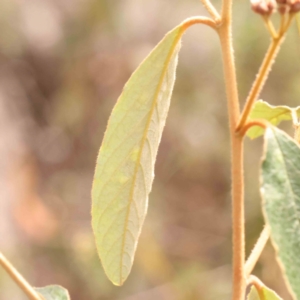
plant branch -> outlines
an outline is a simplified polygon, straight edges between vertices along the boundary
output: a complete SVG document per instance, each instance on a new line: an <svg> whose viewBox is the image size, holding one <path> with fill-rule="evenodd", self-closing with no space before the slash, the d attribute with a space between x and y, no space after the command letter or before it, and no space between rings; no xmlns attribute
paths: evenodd
<svg viewBox="0 0 300 300"><path fill-rule="evenodd" d="M280 34L282 35L284 33L286 21L286 14L281 14L280 19L279 34L280 36Z"/></svg>
<svg viewBox="0 0 300 300"><path fill-rule="evenodd" d="M245 264L245 273L246 277L250 276L250 275L254 268L266 244L268 240L270 235L269 228L266 226L265 226L258 239L250 255Z"/></svg>
<svg viewBox="0 0 300 300"><path fill-rule="evenodd" d="M231 28L232 14L232 0L222 0L222 4L221 19L222 23L230 23L230 25L229 25Z"/></svg>
<svg viewBox="0 0 300 300"><path fill-rule="evenodd" d="M221 45L226 91L227 97L231 142L231 166L232 188L232 222L233 260L233 287L232 300L243 300L245 292L244 262L245 260L245 240L244 217L244 191L243 168L243 138L235 134L235 129L238 122L240 113L237 86L235 66L231 35L231 0L223 0L222 17L222 21L221 26L217 29L219 34Z"/></svg>
<svg viewBox="0 0 300 300"><path fill-rule="evenodd" d="M22 276L14 267L4 256L0 251L0 264L3 268L13 280L23 291L27 296L29 299L34 300L43 300L39 295L33 288Z"/></svg>
<svg viewBox="0 0 300 300"><path fill-rule="evenodd" d="M268 30L271 35L272 39L276 39L278 36L278 34L275 29L273 23L270 18L269 16L263 15L262 17Z"/></svg>
<svg viewBox="0 0 300 300"><path fill-rule="evenodd" d="M271 69L271 67L278 52L283 39L283 36L280 37L272 40L272 41L267 52L264 60L257 76L255 80L246 102L239 124L236 130L238 132L240 131L247 121L249 115L255 102L257 99L262 89Z"/></svg>
<svg viewBox="0 0 300 300"><path fill-rule="evenodd" d="M219 14L215 8L210 1L211 0L199 0L201 1L203 5L209 13L214 20L214 21L218 23L219 21L220 23L221 18Z"/></svg>
<svg viewBox="0 0 300 300"><path fill-rule="evenodd" d="M288 20L285 26L283 24L283 31L279 33L279 37L273 38L262 64L257 76L251 89L249 94L243 111L238 125L236 131L239 132L246 123L253 106L259 95L263 87L270 72L273 63L277 55L285 36L285 34L291 23L293 16L294 15L290 15Z"/></svg>
<svg viewBox="0 0 300 300"><path fill-rule="evenodd" d="M283 31L285 32L282 34L285 34L289 28L292 22L292 21L296 15L296 13L291 13L289 16L289 17L286 23Z"/></svg>

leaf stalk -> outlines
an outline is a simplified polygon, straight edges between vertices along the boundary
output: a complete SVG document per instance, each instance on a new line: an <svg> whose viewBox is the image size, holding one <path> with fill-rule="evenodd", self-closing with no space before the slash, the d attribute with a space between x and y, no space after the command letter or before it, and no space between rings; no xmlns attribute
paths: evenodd
<svg viewBox="0 0 300 300"><path fill-rule="evenodd" d="M216 23L220 22L221 18L219 14L215 8L209 0L199 0L201 1L203 5L209 13Z"/></svg>
<svg viewBox="0 0 300 300"><path fill-rule="evenodd" d="M182 26L183 32L182 30L183 34L187 29L193 25L197 24L201 24L206 25L214 29L215 31L217 28L217 23L212 19L207 17L195 16L197 17L192 17L188 18L185 20L183 22L180 26Z"/></svg>
<svg viewBox="0 0 300 300"><path fill-rule="evenodd" d="M262 119L257 119L249 121L242 127L242 128L240 132L238 133L237 134L243 137L244 137L249 129L254 126L259 126L265 129L267 128L269 123L266 121Z"/></svg>

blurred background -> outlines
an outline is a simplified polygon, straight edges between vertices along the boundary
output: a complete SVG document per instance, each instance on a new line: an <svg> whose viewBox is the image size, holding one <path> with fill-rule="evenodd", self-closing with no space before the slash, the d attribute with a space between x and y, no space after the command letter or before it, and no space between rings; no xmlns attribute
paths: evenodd
<svg viewBox="0 0 300 300"><path fill-rule="evenodd" d="M96 158L111 110L131 73L167 32L188 16L207 15L199 0L1 0L0 23L0 249L34 287L56 284L66 287L70 292L72 300L196 300L231 299L231 219L230 192L230 159L227 111L218 38L210 28L195 26L185 34L180 55L177 78L171 108L157 158L156 175L149 201L149 210L142 233L131 275L123 287L115 287L106 278L96 253L90 224L91 188ZM245 99L269 43L269 36L260 17L252 13L248 1L234 1L233 33L241 104ZM293 24L261 98L271 103L295 106L300 105L300 38L295 24ZM258 171L262 149L262 138L252 141L247 139L245 156L247 256L251 250L263 226L258 185ZM254 272L265 283L275 290L286 300L290 300L271 245L267 245ZM26 300L25 296L4 272L0 269L0 300ZM291 124L285 124L285 128L291 133ZM214 4L220 8L218 0Z"/></svg>

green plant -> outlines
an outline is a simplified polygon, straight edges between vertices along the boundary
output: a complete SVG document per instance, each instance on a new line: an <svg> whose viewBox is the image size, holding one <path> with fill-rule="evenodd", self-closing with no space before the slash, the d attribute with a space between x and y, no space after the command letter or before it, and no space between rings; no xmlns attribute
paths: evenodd
<svg viewBox="0 0 300 300"><path fill-rule="evenodd" d="M245 298L246 284L253 285L247 299L280 299L276 293L268 288L257 278L251 275L253 269L270 235L277 250L287 282L294 299L300 299L300 290L298 284L300 277L300 260L298 255L300 248L300 228L299 221L300 193L299 172L297 168L300 164L300 149L298 144L300 135L298 119L300 108L292 108L285 106L272 106L261 100L257 101L286 33L300 8L300 0L277 0L277 4L271 0L259 0L252 3L252 9L261 16L271 36L271 43L245 104L244 110L240 114L232 40L232 0L223 0L222 12L218 13L209 0L201 0L212 17L196 17L188 19L170 31L139 67L129 80L111 115L97 162L92 194L93 200L92 214L94 231L97 247L105 272L114 284L121 285L130 273L138 240L147 210L148 198L154 176L154 166L160 140L167 115L174 83L181 37L188 28L196 24L204 24L213 29L219 36L223 59L225 84L227 93L232 155L232 199L233 257L233 300L241 300ZM265 150L261 171L261 188L263 199L263 208L266 224L249 258L245 262L244 211L243 143L245 135L255 138L263 134L265 138ZM0 252L0 264L31 300L69 300L68 292L63 288L58 286L50 286L43 288L33 288ZM292 120L295 127L295 141L276 127L282 120ZM276 9L281 22L277 31L274 27L270 16Z"/></svg>
<svg viewBox="0 0 300 300"><path fill-rule="evenodd" d="M275 127L281 120L293 120L297 133L298 127L298 108L294 109L284 106L274 107L262 101L256 102L265 83L277 54L296 13L300 10L300 2L263 0L251 3L253 10L261 15L271 37L271 43L246 101L244 109L240 114L233 50L231 36L232 30L231 25L232 21L231 0L223 0L222 11L220 15L208 0L202 1L212 18L197 17L186 20L169 32L132 75L112 112L97 161L92 193L93 202L92 209L92 223L99 255L106 274L115 285L122 285L130 273L138 240L146 213L149 194L154 176L154 166L159 144L166 119L175 78L178 54L182 35L193 24L203 24L209 26L219 35L223 59L224 73L227 94L231 141L232 165L232 199L233 257L233 300L244 300L247 280L254 288L250 291L249 299L280 299L277 295L264 286L257 278L253 277L251 273L270 234L273 242L278 250L278 256L282 263L291 293L295 299L300 299L299 278L300 262L298 254L300 247L300 231L298 210L300 206L299 170L295 167L300 165L300 149L298 143ZM252 139L260 135L265 131L265 152L262 165L261 188L264 200L263 207L266 225L250 257L245 263L243 157L243 139L247 133ZM274 27L270 16L276 9L279 14L281 22L277 31Z"/></svg>

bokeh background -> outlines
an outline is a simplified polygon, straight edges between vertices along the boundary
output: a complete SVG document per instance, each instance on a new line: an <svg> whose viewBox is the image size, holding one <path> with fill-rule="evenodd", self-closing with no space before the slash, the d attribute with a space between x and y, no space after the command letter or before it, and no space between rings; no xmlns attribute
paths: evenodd
<svg viewBox="0 0 300 300"><path fill-rule="evenodd" d="M199 0L1 0L0 19L0 242L0 248L33 286L59 284L69 289L72 300L196 300L231 299L231 217L230 194L230 159L227 112L218 37L209 27L195 26L184 35L172 104L157 159L156 176L150 197L148 213L142 233L131 275L123 287L115 287L106 278L96 253L90 223L91 187L96 158L110 112L127 79L140 62L167 32L188 16L207 15ZM252 13L248 1L234 1L233 32L240 97L243 104L269 42L269 36L260 17ZM264 100L277 104L300 105L300 37L295 24L293 24L262 96ZM258 185L258 176L262 142L261 138L254 141L246 140L246 151L245 155L247 254L249 253L263 226ZM290 300L277 263L272 246L268 244L254 272L286 300ZM27 298L4 272L0 269L0 300L22 300ZM291 132L291 124L286 124L286 129ZM214 4L220 9L220 2Z"/></svg>

